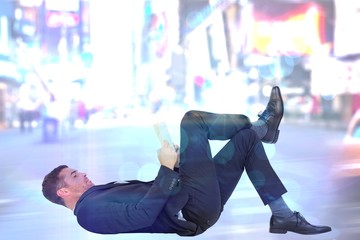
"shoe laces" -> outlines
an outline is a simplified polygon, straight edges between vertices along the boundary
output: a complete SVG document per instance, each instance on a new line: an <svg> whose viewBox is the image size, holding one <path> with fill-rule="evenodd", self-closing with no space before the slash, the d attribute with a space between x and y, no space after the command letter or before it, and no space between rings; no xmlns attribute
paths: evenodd
<svg viewBox="0 0 360 240"><path fill-rule="evenodd" d="M295 211L294 210L294 214L297 220L297 221L296 225L300 225L304 223L305 224L309 224L306 220L299 212Z"/></svg>
<svg viewBox="0 0 360 240"><path fill-rule="evenodd" d="M258 117L263 120L266 121L266 119L270 117L271 116L270 111L266 108L265 110L261 111L258 113Z"/></svg>

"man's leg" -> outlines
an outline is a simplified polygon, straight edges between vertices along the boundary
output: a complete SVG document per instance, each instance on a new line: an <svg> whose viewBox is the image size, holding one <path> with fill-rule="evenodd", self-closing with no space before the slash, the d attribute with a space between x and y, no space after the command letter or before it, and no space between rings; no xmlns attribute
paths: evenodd
<svg viewBox="0 0 360 240"><path fill-rule="evenodd" d="M331 228L327 226L316 226L309 223L306 220L300 213L291 211L287 206L281 196L287 191L270 164L259 138L253 130L249 129L238 132L225 146L224 146L214 158L218 178L222 206L224 206L234 190L243 171L245 169L251 181L259 195L265 205L269 205L273 214L270 220L270 233L285 233L289 231L301 234L317 234L331 231Z"/></svg>
<svg viewBox="0 0 360 240"><path fill-rule="evenodd" d="M216 222L222 210L221 199L221 193L219 185L216 167L213 161L209 143L209 140L228 140L235 136L239 131L250 128L251 124L248 118L244 115L224 114L219 114L197 111L189 111L184 116L181 122L180 162L180 174L183 186L189 194L189 200L183 211L184 218L199 224L204 231ZM239 178L241 174L239 171Z"/></svg>
<svg viewBox="0 0 360 240"><path fill-rule="evenodd" d="M184 211L185 217L194 221L202 223L208 222L210 226L216 221L224 205L235 188L245 168L249 176L265 205L266 204L280 198L282 194L286 192L285 188L271 166L268 160L259 138L255 132L249 128L251 124L246 116L242 115L224 114L216 114L196 111L192 111L185 114L181 124L181 154L180 167L182 179L185 187L190 189L191 200ZM217 155L213 160L208 139L213 140L226 140L231 139Z"/></svg>
<svg viewBox="0 0 360 240"><path fill-rule="evenodd" d="M180 173L184 189L189 192L189 200L183 211L185 219L198 223L204 231L216 222L224 205L231 195L237 184L245 168L250 178L264 203L269 205L282 200L281 196L286 190L269 163L264 150L255 131L249 129L251 124L246 116L242 115L216 114L195 111L191 111L184 115L181 125ZM282 217L272 216L270 222L270 233L284 233L291 231L302 234L317 234L332 231L329 226L316 226L309 223L297 211L291 217ZM224 140L232 138L219 153L212 159L208 140Z"/></svg>
<svg viewBox="0 0 360 240"><path fill-rule="evenodd" d="M243 171L246 170L248 176L263 202L266 205L282 196L287 191L279 178L273 169L267 157L262 144L256 133L253 130L249 129L237 133L218 153L214 158L215 168L216 168L221 195L221 203L223 207L236 187L237 184Z"/></svg>

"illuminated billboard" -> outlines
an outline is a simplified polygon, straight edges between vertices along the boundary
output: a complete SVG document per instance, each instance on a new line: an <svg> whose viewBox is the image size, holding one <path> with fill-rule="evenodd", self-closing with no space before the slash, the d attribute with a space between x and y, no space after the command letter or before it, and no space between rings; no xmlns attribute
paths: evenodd
<svg viewBox="0 0 360 240"><path fill-rule="evenodd" d="M254 8L252 25L249 37L252 51L258 53L269 55L307 55L315 53L319 51L324 43L324 11L321 7L314 3L300 4L277 4L273 3L260 6L255 5Z"/></svg>

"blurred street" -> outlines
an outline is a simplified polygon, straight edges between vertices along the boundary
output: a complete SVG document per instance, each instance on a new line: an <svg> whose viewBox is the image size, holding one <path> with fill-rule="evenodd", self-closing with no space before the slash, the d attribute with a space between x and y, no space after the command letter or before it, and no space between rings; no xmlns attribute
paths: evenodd
<svg viewBox="0 0 360 240"><path fill-rule="evenodd" d="M41 183L45 174L61 163L87 173L89 178L95 183L105 183L110 181L131 179L150 180L154 178L159 166L156 155L159 144L151 123L129 118L128 120L107 120L96 124L91 122L85 127L66 132L55 142L46 144L42 142L40 129L36 129L31 133L20 133L17 128L0 131L1 173L0 188L0 226L2 239L36 239L40 240L87 239L140 239L181 239L176 235L149 234L97 235L85 231L78 225L72 212L65 208L48 202L41 194ZM350 185L346 188L332 177L334 170L333 165L340 159L338 148L341 144L344 134L344 130L297 124L284 121L281 127L280 139L276 145L264 145L273 166L289 191L284 197L290 207L302 213L310 223L322 225L330 225L334 231L322 235L304 236L291 233L284 235L269 234L268 224L271 213L269 207L264 207L245 173L236 190L226 206L223 214L217 224L195 239L255 239L268 240L273 239L292 240L301 239L332 240L336 239L352 240L359 236L358 203L345 196ZM174 142L179 143L178 124L181 116L175 116L167 122ZM222 146L222 142L212 142L213 154Z"/></svg>
<svg viewBox="0 0 360 240"><path fill-rule="evenodd" d="M57 166L65 164L86 174L96 184L133 179L148 181L156 176L159 166L156 153L160 145L152 125L157 120L166 121L174 143L179 143L179 124L184 112L191 109L222 113L244 113L255 121L259 111L264 110L272 87L277 85L281 88L285 111L279 141L274 145L264 144L269 158L288 190L284 197L289 206L302 214L311 224L332 226L333 232L309 237L295 234L278 235L269 233L270 208L263 205L245 173L228 203L218 223L196 239L291 240L359 240L360 232L360 77L360 37L355 28L360 22L360 1L322 0L134 0L130 1L108 0L101 1L79 0L64 1L50 0L0 0L0 239L68 240L135 239L181 239L176 235L154 234L98 235L87 232L78 225L72 211L48 202L42 195L41 186L44 176ZM211 142L213 156L223 146L224 142Z"/></svg>

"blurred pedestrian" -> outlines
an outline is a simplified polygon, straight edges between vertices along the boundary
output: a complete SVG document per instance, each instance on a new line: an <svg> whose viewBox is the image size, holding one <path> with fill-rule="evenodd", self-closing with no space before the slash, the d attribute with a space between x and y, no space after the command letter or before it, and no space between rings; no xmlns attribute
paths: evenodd
<svg viewBox="0 0 360 240"><path fill-rule="evenodd" d="M285 233L289 231L301 234L317 234L331 231L331 227L323 226L316 226L308 223L300 213L291 211L282 197L286 189L272 167L267 157L261 142L276 143L279 135L278 128L283 115L283 104L279 88L273 87L268 105L254 125L247 116L238 114L220 114L198 111L190 111L185 114L181 122L181 137L180 150L177 145L172 148L167 141L158 151L158 159L161 165L155 180L150 182L130 181L123 183L112 182L108 184L95 186L93 182L88 179L86 173L81 173L65 165L58 166L45 177L42 186L44 196L53 203L62 205L72 210L76 216L79 224L88 231L104 234L127 233L175 233L182 236L193 236L201 234L216 223L224 207L237 185L244 170L245 170L264 204L269 206L272 212L270 223L270 233ZM212 157L209 140L229 140L216 156ZM179 169L176 166L179 160Z"/></svg>
<svg viewBox="0 0 360 240"><path fill-rule="evenodd" d="M40 104L39 97L37 93L37 89L35 85L27 81L20 86L19 91L17 105L18 109L18 113L20 125L20 131L24 133L27 129L30 133L32 131L32 127L33 121L37 119L38 115L39 112L38 112Z"/></svg>
<svg viewBox="0 0 360 240"><path fill-rule="evenodd" d="M42 114L42 131L43 141L46 142L53 141L57 139L58 138L59 126L61 117L59 108L61 107L58 102L54 94L50 93L49 94L49 98L48 100L44 102L44 106Z"/></svg>
<svg viewBox="0 0 360 240"><path fill-rule="evenodd" d="M201 105L203 102L203 97L202 95L204 87L206 80L203 76L199 75L196 75L194 78L194 96L196 103Z"/></svg>

